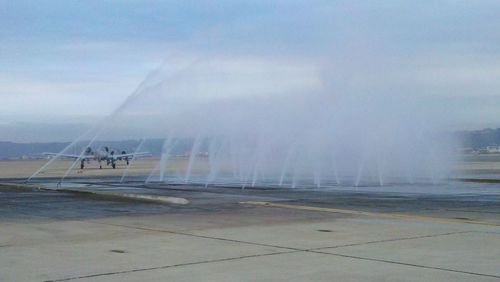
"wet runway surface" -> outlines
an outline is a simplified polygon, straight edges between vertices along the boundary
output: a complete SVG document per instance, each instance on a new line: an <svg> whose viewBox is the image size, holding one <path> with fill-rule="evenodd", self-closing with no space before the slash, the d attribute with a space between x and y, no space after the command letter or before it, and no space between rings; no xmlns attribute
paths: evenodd
<svg viewBox="0 0 500 282"><path fill-rule="evenodd" d="M239 202L250 201L267 201L315 206L378 212L424 214L438 213L442 216L475 219L479 218L497 221L500 216L500 186L496 184L451 182L446 184L421 186L415 185L408 185L381 187L339 187L335 189L305 189L249 188L243 189L236 187L230 188L157 184L146 184L137 182L119 183L110 179L102 183L81 179L71 182L64 183L63 186L82 191L110 191L186 198L192 202L187 205L169 205L88 195L82 195L68 192L8 189L0 189L0 218L8 219L25 218L94 218L130 214L138 215L143 214L179 213L211 211L240 208ZM57 182L45 181L38 184L57 189ZM9 180L14 183L20 180Z"/></svg>
<svg viewBox="0 0 500 282"><path fill-rule="evenodd" d="M6 184L0 185L0 281L292 281L498 281L500 258L500 203L499 188L494 184L453 182L432 186L340 187L333 189L251 189L150 184L136 182L118 183L111 179L102 182L74 179L60 186L70 192L50 190L58 187L57 182L47 180L28 187L9 188ZM190 202L184 205L157 203L86 193L82 191L127 193L185 198ZM11 187L21 181L10 179Z"/></svg>

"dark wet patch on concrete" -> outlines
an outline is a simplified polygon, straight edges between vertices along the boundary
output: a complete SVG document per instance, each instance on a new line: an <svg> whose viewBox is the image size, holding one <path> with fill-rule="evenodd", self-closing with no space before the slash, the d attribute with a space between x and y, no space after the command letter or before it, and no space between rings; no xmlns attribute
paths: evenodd
<svg viewBox="0 0 500 282"><path fill-rule="evenodd" d="M471 218L463 217L454 217L454 219L463 220L473 220Z"/></svg>
<svg viewBox="0 0 500 282"><path fill-rule="evenodd" d="M124 253L128 253L128 251L124 250L117 249L114 249L110 250L110 252L115 253L122 254Z"/></svg>

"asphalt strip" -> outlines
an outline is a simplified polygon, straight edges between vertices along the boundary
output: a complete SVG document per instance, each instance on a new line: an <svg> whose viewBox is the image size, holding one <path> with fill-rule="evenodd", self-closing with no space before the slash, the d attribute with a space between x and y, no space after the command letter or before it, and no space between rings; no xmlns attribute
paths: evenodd
<svg viewBox="0 0 500 282"><path fill-rule="evenodd" d="M129 200L133 200L167 204L171 204L184 205L189 203L188 199L177 197L171 197L158 195L154 195L134 193L130 193L97 191L82 190L66 188L49 188L36 185L29 184L9 183L0 183L0 187L13 189L28 190L36 190L47 191L62 192L87 195Z"/></svg>

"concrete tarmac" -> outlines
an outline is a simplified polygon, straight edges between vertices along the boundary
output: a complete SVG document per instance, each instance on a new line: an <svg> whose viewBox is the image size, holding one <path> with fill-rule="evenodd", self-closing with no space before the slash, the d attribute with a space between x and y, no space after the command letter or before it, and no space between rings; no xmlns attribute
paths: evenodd
<svg viewBox="0 0 500 282"><path fill-rule="evenodd" d="M496 184L449 183L445 186L402 188L359 187L357 191L345 188L333 190L202 188L204 187L107 183L101 185L74 182L64 186L76 189L127 192L185 198L190 204L181 205L147 202L77 193L0 187L0 281L500 281L500 192ZM452 186L457 186L456 193L448 191ZM39 183L49 187L54 184L49 182Z"/></svg>

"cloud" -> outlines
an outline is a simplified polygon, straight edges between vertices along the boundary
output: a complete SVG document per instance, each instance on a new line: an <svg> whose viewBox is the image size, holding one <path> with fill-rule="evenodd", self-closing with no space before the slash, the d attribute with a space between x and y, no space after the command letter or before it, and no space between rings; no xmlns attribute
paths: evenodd
<svg viewBox="0 0 500 282"><path fill-rule="evenodd" d="M189 55L198 58L213 58L214 63L188 70L199 77L198 83L207 88L205 94L226 96L244 92L262 95L288 87L290 92L325 86L335 92L348 94L373 93L417 97L431 109L455 105L450 119L490 125L497 119L492 113L499 108L483 104L481 100L500 95L500 84L497 79L500 72L500 19L496 13L500 5L497 1L428 2L372 1L229 1L13 1L3 4L0 15L0 92L5 114L21 117L30 115L59 114L62 120L71 114L101 115L110 112L135 89L149 72L157 67L165 57ZM242 73L241 77L228 81L224 75L230 72Z"/></svg>

